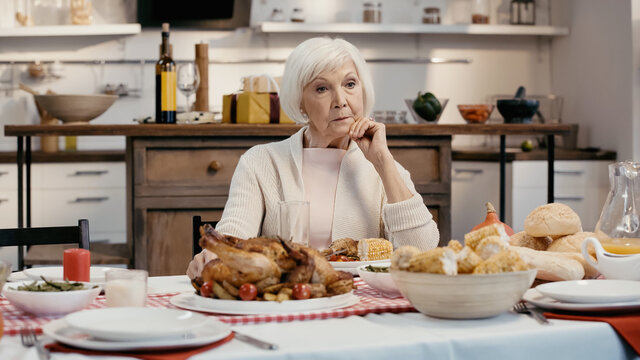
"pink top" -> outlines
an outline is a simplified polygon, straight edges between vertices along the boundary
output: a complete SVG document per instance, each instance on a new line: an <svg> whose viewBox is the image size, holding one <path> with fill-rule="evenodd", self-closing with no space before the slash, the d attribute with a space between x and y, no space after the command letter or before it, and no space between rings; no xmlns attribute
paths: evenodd
<svg viewBox="0 0 640 360"><path fill-rule="evenodd" d="M340 166L346 150L329 148L304 148L303 152L302 171L304 187L304 199L310 202L310 223L309 246L316 249L323 249L328 248L331 243L334 207L336 191Z"/></svg>

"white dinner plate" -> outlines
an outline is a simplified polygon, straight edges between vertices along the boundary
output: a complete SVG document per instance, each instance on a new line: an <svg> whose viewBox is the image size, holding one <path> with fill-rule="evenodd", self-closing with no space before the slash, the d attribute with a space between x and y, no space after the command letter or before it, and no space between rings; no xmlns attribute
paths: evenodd
<svg viewBox="0 0 640 360"><path fill-rule="evenodd" d="M194 292L182 293L171 298L170 302L177 307L195 311L223 314L245 315L254 314L285 314L341 308L353 305L359 302L359 298L352 293L352 292L335 296L303 300L290 300L281 302L271 301L253 301L231 300L223 300L203 297L198 295Z"/></svg>
<svg viewBox="0 0 640 360"><path fill-rule="evenodd" d="M559 301L545 296L535 289L528 289L523 296L524 300L540 308L554 310L561 310L577 312L625 312L640 309L640 301L619 302L607 303L572 303Z"/></svg>
<svg viewBox="0 0 640 360"><path fill-rule="evenodd" d="M64 320L72 327L99 339L115 341L134 341L173 337L182 335L206 324L208 318L204 315L176 309L127 307L116 307L77 312L67 315Z"/></svg>
<svg viewBox="0 0 640 360"><path fill-rule="evenodd" d="M358 275L358 270L357 272L358 267L365 265L390 265L390 259L384 259L386 260L364 261L355 261L335 262L329 261L333 268L339 270L348 272L354 275Z"/></svg>
<svg viewBox="0 0 640 360"><path fill-rule="evenodd" d="M26 269L22 272L29 278L35 280L41 280L41 276L44 276L47 280L56 281L63 281L63 267L38 267L34 268ZM90 283L105 283L105 273L113 268L106 267L90 266Z"/></svg>
<svg viewBox="0 0 640 360"><path fill-rule="evenodd" d="M44 334L61 343L75 347L93 350L112 351L146 350L165 349L170 349L199 346L204 345L218 341L228 336L230 332L229 326L212 318L208 318L206 323L202 326L189 331L176 337L164 338L160 340L153 339L117 342L99 339L93 337L87 333L72 327L63 319L54 320L42 326Z"/></svg>
<svg viewBox="0 0 640 360"><path fill-rule="evenodd" d="M564 281L552 282L540 285L535 288L545 296L564 302L579 303L605 303L634 301L640 301L640 282L625 280L576 280L572 281Z"/></svg>

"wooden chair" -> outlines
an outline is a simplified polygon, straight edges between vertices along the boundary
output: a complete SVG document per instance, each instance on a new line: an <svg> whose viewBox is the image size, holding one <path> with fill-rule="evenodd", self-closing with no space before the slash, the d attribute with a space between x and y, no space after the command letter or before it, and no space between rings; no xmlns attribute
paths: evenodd
<svg viewBox="0 0 640 360"><path fill-rule="evenodd" d="M86 249L90 248L88 219L80 219L77 226L41 227L0 229L0 246L18 246L18 270L23 270L25 265L23 255L23 246L46 245L76 244L81 248Z"/></svg>
<svg viewBox="0 0 640 360"><path fill-rule="evenodd" d="M202 249L199 244L200 234L199 230L201 226L205 224L209 224L215 228L218 221L202 221L201 216L193 216L192 221L193 219L193 256L194 256L202 251Z"/></svg>

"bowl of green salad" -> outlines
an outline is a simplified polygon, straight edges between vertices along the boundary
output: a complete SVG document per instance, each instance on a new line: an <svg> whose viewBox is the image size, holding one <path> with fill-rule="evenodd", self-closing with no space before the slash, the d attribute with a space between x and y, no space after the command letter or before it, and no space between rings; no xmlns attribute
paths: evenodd
<svg viewBox="0 0 640 360"><path fill-rule="evenodd" d="M390 263L386 264L366 265L358 267L357 271L361 279L365 281L368 285L377 290L386 296L393 297L401 296L400 292L391 276L389 271Z"/></svg>
<svg viewBox="0 0 640 360"><path fill-rule="evenodd" d="M81 282L57 281L51 281L43 278L41 281L28 281L11 283L5 284L2 293L9 301L13 306L25 312L40 316L57 315L67 314L82 309L92 303L102 290L100 286L93 284Z"/></svg>

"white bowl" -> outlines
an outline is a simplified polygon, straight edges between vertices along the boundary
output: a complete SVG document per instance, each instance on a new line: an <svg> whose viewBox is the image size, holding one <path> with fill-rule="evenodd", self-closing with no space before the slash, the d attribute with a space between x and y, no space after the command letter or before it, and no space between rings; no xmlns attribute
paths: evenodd
<svg viewBox="0 0 640 360"><path fill-rule="evenodd" d="M448 275L402 271L391 269L391 275L403 296L407 298L416 309L422 313L431 316L444 318L461 319L488 318L510 310L521 298L534 281L537 270L477 275Z"/></svg>
<svg viewBox="0 0 640 360"><path fill-rule="evenodd" d="M87 289L59 292L35 292L31 291L17 290L18 286L23 283L10 283L5 285L2 293L9 301L12 305L21 310L38 316L51 315L61 315L70 313L81 309L91 304L98 295L102 289L100 286L93 288L94 284L84 283Z"/></svg>
<svg viewBox="0 0 640 360"><path fill-rule="evenodd" d="M388 296L397 296L401 295L401 294L392 277L390 272L377 272L367 271L365 268L369 266L369 265L364 265L357 268L358 275L370 286ZM370 265L374 267L389 267L390 263L385 264Z"/></svg>
<svg viewBox="0 0 640 360"><path fill-rule="evenodd" d="M114 95L97 94L89 95L72 95L48 94L46 95L34 95L36 102L51 115L65 123L86 123L102 114L114 103L118 96Z"/></svg>

